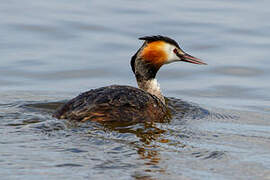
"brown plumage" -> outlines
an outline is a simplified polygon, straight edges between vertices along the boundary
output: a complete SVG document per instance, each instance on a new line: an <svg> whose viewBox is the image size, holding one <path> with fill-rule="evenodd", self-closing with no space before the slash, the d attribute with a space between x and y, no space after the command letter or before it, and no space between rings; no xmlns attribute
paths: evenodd
<svg viewBox="0 0 270 180"><path fill-rule="evenodd" d="M89 120L94 121L98 121L102 122L107 121L135 122L152 121L154 118L157 122L163 120L168 114L166 106L155 96L151 94L137 88L126 86L114 85L91 90L83 93L68 102L61 107L53 116L60 119L70 119L83 122Z"/></svg>

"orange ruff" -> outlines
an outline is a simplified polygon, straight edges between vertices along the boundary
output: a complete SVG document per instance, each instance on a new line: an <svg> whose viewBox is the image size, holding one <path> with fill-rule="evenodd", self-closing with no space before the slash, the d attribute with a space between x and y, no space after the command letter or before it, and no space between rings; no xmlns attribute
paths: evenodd
<svg viewBox="0 0 270 180"><path fill-rule="evenodd" d="M147 45L142 52L141 57L146 61L148 61L154 65L158 66L156 67L161 67L163 65L167 58L167 54L164 50L165 43L162 41L157 41L147 44Z"/></svg>

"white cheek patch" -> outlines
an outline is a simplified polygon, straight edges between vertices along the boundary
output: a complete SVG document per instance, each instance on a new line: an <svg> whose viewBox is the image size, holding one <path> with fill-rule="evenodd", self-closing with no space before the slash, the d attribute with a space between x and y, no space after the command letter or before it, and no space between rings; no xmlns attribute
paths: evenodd
<svg viewBox="0 0 270 180"><path fill-rule="evenodd" d="M164 63L167 64L171 63L177 61L178 61L181 59L173 52L176 47L173 45L169 44L165 44L164 50L166 51L168 56L167 56L168 58L166 62Z"/></svg>

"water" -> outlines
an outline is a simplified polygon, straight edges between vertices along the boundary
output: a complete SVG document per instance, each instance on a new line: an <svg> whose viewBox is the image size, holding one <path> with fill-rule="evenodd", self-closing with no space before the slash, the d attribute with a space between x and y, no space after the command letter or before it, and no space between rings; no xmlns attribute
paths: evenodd
<svg viewBox="0 0 270 180"><path fill-rule="evenodd" d="M268 62L270 45L269 16L269 1L219 1L215 0L201 1L113 1L34 1L26 0L16 1L1 1L0 48L1 57L0 64L0 179L162 179L270 179L270 98L269 94L270 88L269 78L270 66ZM170 98L170 105L177 109L176 114L170 122L166 123L139 124L126 127L107 126L94 123L80 124L57 120L51 117L53 110L63 101L69 99L86 90L112 84L125 84L137 86L128 61L141 44L137 37L157 34L167 35L177 40L185 51L208 62L208 66L200 66L184 63L164 66L157 75L164 94ZM183 111L180 99L191 105Z"/></svg>

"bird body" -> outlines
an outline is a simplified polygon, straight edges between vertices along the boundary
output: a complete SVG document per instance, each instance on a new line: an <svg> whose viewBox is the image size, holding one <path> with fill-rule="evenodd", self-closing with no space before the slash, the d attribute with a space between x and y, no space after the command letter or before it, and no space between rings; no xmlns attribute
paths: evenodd
<svg viewBox="0 0 270 180"><path fill-rule="evenodd" d="M107 121L128 122L160 121L169 116L168 109L164 98L161 92L159 84L155 78L158 71L163 65L178 61L184 61L196 64L206 64L199 59L185 53L173 39L163 36L147 36L138 39L144 40L144 43L131 59L130 65L131 63L132 70L135 75L139 89L134 87L128 86L113 85L91 90L81 94L67 102L54 113L54 117L61 119L69 119L83 122L88 121L109 122Z"/></svg>
<svg viewBox="0 0 270 180"><path fill-rule="evenodd" d="M152 119L160 120L164 119L167 114L167 108L156 96L134 87L128 86L114 85L91 90L83 93L71 100L65 104L55 113L55 117L62 119L70 119L80 121L82 122L91 120L92 121L110 121L133 122L151 121Z"/></svg>

